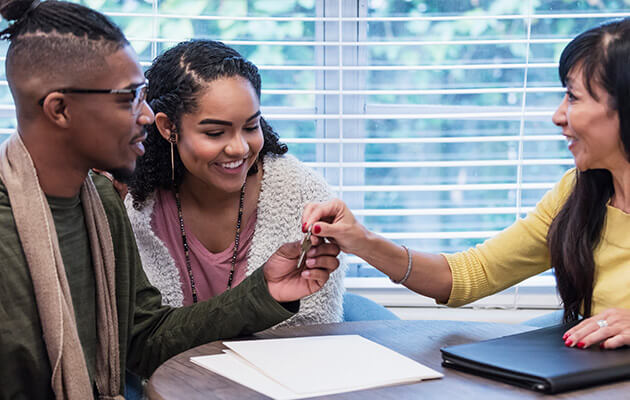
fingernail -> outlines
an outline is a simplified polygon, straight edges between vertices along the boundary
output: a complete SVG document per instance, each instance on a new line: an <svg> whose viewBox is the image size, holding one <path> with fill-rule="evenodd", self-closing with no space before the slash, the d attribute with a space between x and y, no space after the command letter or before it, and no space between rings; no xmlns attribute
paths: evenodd
<svg viewBox="0 0 630 400"><path fill-rule="evenodd" d="M315 259L310 258L312 259L307 259L306 261L306 265L311 266L313 266L315 263Z"/></svg>
<svg viewBox="0 0 630 400"><path fill-rule="evenodd" d="M302 226L302 232L305 233L307 232L307 223L305 222Z"/></svg>
<svg viewBox="0 0 630 400"><path fill-rule="evenodd" d="M563 335L562 340L566 340L569 336L568 334L564 334L564 337Z"/></svg>
<svg viewBox="0 0 630 400"><path fill-rule="evenodd" d="M601 344L600 342L600 346L599 344L600 349L605 349L606 347L605 348L605 344L603 341Z"/></svg>
<svg viewBox="0 0 630 400"><path fill-rule="evenodd" d="M313 231L315 234L319 234L321 231L321 227L319 225L315 225L317 226L314 226Z"/></svg>
<svg viewBox="0 0 630 400"><path fill-rule="evenodd" d="M306 270L302 272L302 275L307 277L310 276L311 272L307 270Z"/></svg>
<svg viewBox="0 0 630 400"><path fill-rule="evenodd" d="M315 256L316 252L316 249L313 248L309 250L306 255L307 257L311 257Z"/></svg>
<svg viewBox="0 0 630 400"><path fill-rule="evenodd" d="M586 344L583 342L578 342L577 346L580 350L581 349L585 348Z"/></svg>
<svg viewBox="0 0 630 400"><path fill-rule="evenodd" d="M569 347L573 344L573 341L571 340L566 340L565 343L566 346Z"/></svg>

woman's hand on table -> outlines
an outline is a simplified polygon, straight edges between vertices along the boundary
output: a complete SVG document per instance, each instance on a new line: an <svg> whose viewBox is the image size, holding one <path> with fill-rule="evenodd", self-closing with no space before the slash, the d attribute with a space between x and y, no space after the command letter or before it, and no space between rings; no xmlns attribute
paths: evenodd
<svg viewBox="0 0 630 400"><path fill-rule="evenodd" d="M611 308L606 310L601 313L586 319L567 331L563 337L565 344L570 347L587 348L594 345L598 345L603 349L614 349L626 345L630 345L630 309Z"/></svg>

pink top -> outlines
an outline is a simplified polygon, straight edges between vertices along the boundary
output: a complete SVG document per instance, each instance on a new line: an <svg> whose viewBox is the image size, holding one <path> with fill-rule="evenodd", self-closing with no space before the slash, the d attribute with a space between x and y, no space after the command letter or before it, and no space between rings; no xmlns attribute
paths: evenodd
<svg viewBox="0 0 630 400"><path fill-rule="evenodd" d="M186 235L190 250L190 261L199 301L207 300L226 291L233 253L234 241L223 251L219 253L211 253L188 229ZM174 195L171 191L159 189L156 195L156 199L151 219L151 225L155 234L166 246L174 260L180 276L184 298L183 302L184 306L192 304L192 292L184 252L177 208ZM236 261L232 287L236 286L244 280L247 266L247 256L252 240L256 219L255 213L242 226L239 248ZM186 221L184 213L184 226ZM234 223L236 227L236 214Z"/></svg>

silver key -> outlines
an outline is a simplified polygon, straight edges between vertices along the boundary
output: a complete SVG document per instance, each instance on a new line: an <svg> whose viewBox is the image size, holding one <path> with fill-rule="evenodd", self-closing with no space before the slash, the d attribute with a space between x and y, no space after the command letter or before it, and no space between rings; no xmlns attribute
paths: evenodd
<svg viewBox="0 0 630 400"><path fill-rule="evenodd" d="M300 269L305 261L306 257L306 253L309 251L312 246L312 243L310 239L311 237L311 232L312 226L310 226L304 238L301 243L301 252L297 265L297 269Z"/></svg>

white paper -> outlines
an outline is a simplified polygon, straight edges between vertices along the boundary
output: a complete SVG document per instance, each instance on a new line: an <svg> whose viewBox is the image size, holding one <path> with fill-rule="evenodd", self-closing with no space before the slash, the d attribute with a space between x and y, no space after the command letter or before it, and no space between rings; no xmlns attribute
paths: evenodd
<svg viewBox="0 0 630 400"><path fill-rule="evenodd" d="M418 363L387 348L357 335L336 335L311 337L225 342L223 343L234 352L220 355L190 358L195 363L275 399L295 399L364 389L395 384L416 382L425 379L441 378L442 374Z"/></svg>
<svg viewBox="0 0 630 400"><path fill-rule="evenodd" d="M299 397L293 392L269 378L253 367L237 355L226 352L227 353L208 356L190 357L192 362L240 384L274 399L281 400L291 400L309 396L303 396Z"/></svg>

